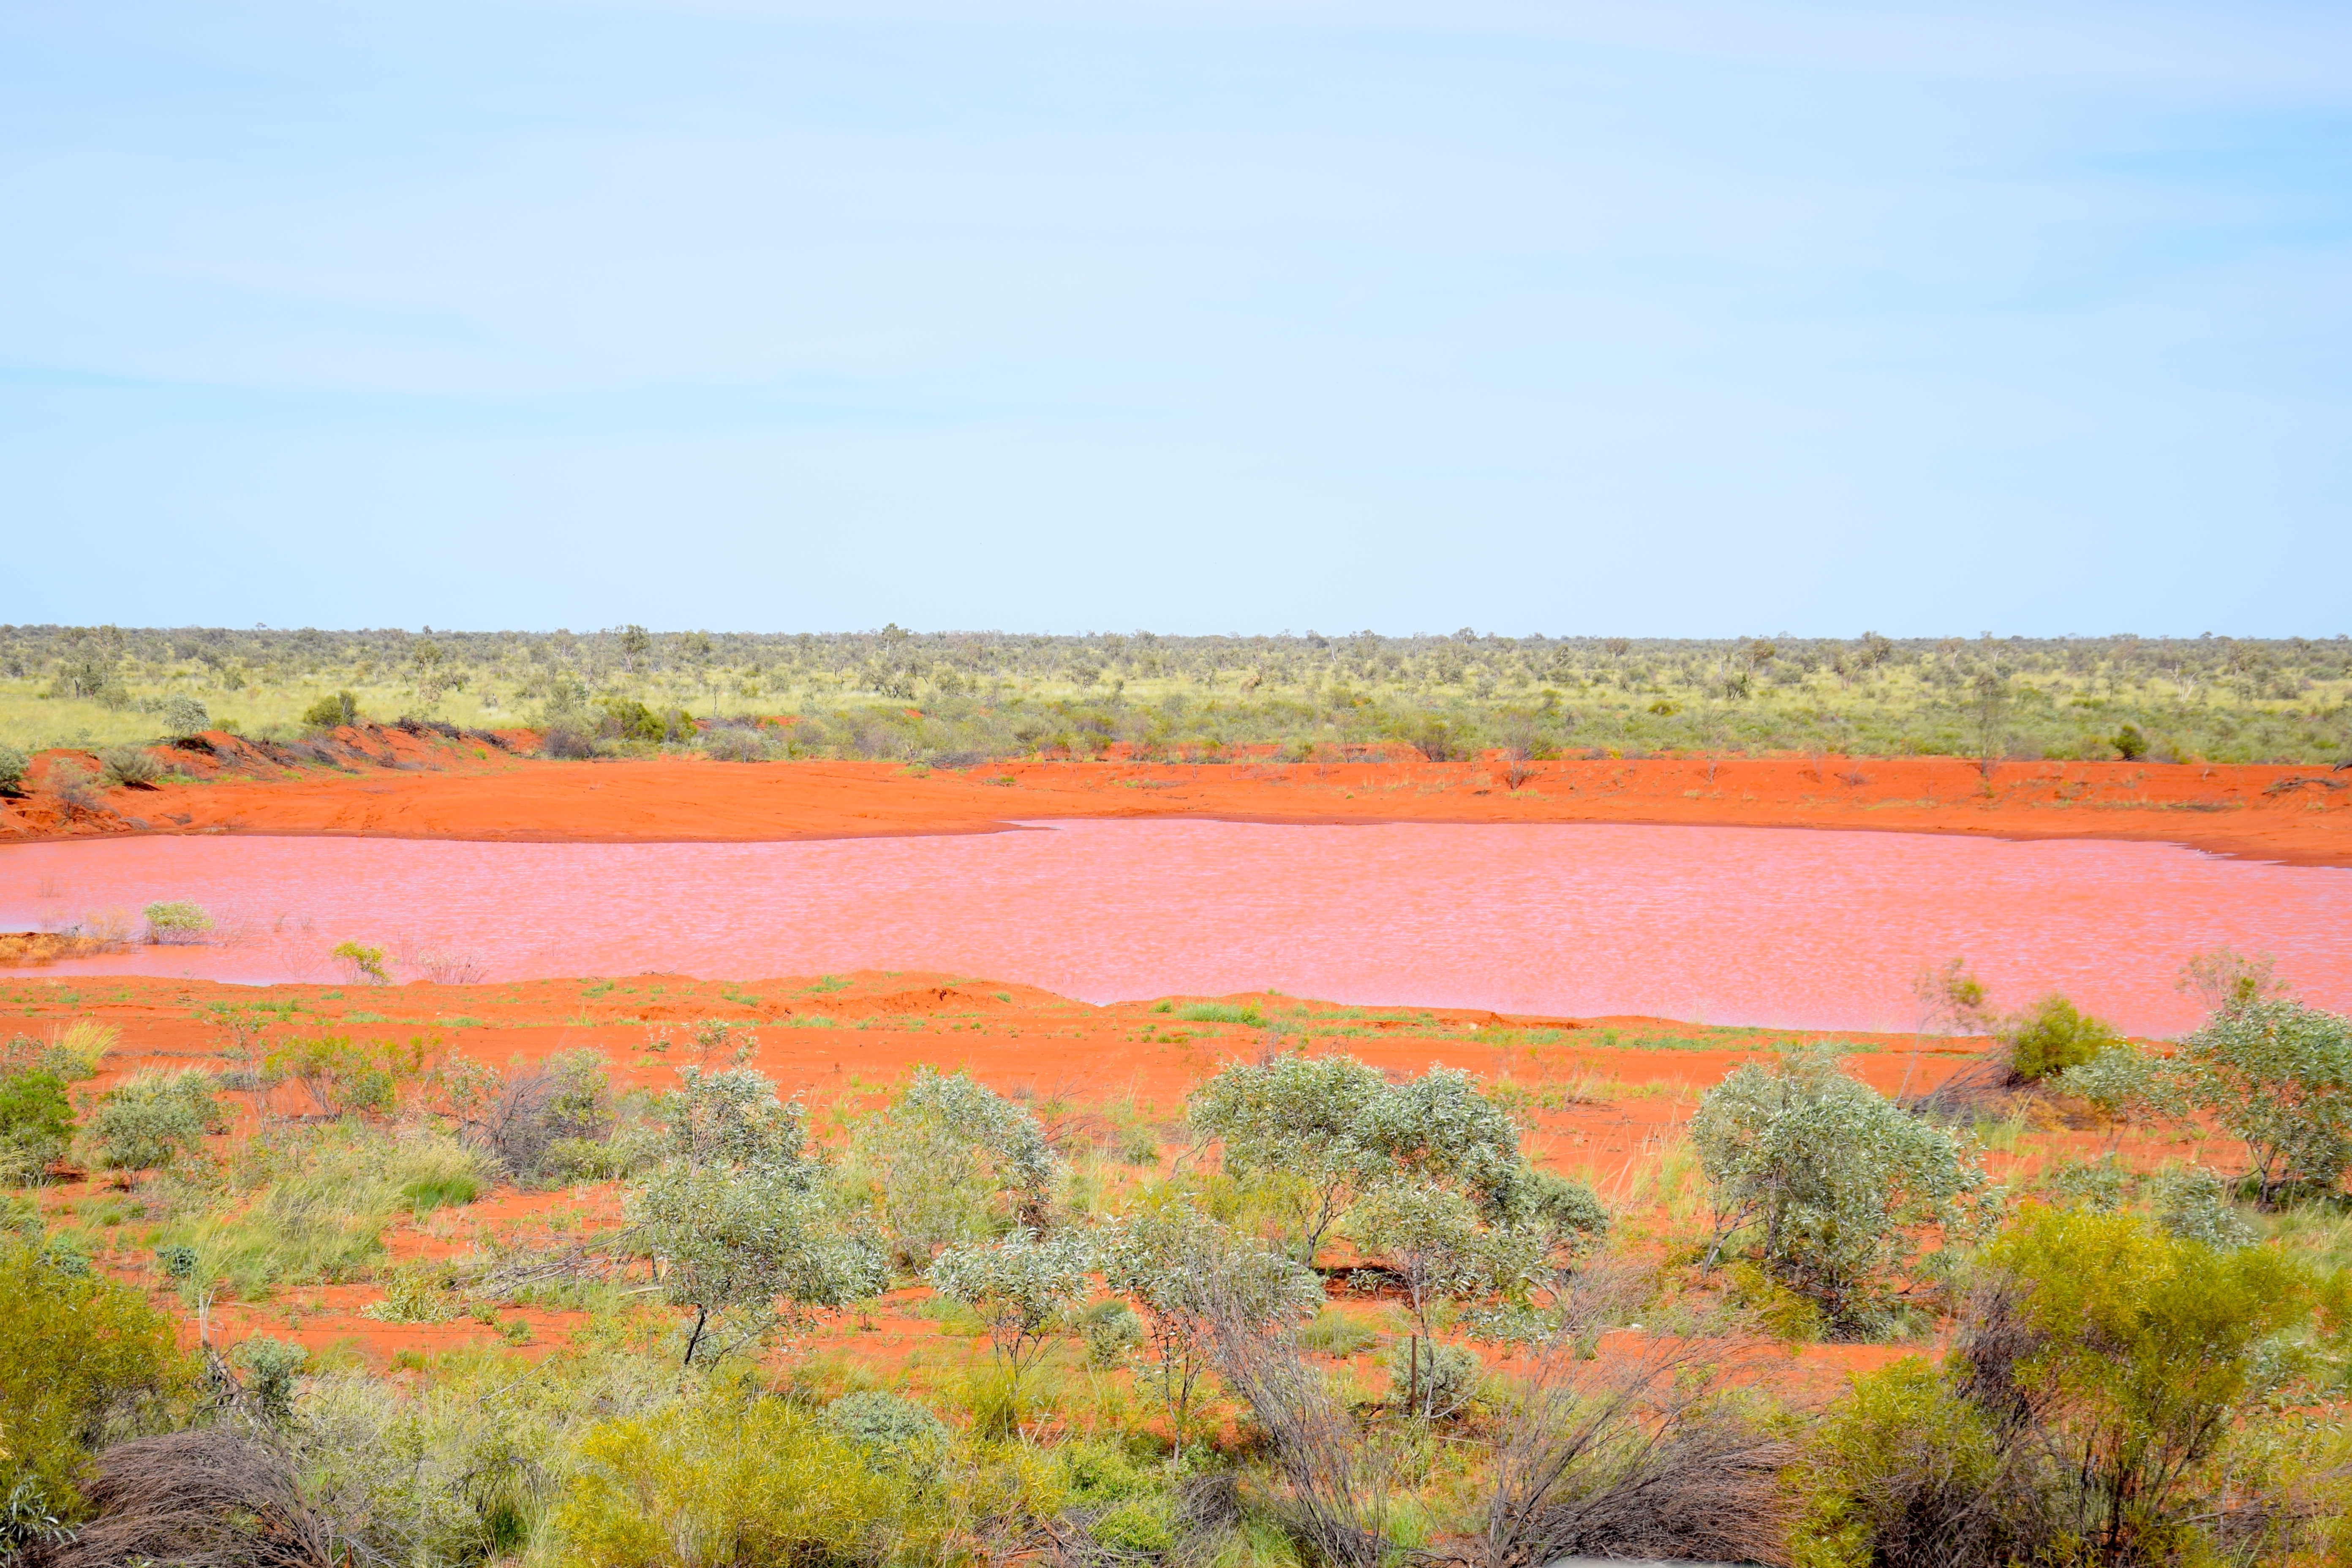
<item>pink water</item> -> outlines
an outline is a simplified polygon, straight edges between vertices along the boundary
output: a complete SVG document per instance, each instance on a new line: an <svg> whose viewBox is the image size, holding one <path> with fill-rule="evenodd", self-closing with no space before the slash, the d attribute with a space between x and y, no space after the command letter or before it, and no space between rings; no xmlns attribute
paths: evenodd
<svg viewBox="0 0 2352 1568"><path fill-rule="evenodd" d="M2221 943L2273 952L2305 997L2324 1006L2352 1007L2352 871L2228 860L2167 845L1653 826L1264 826L1205 822L1071 822L995 835L759 844L531 845L311 837L157 837L0 847L0 929L51 928L163 900L194 900L219 921L219 941L199 948L145 948L45 971L168 973L252 982L336 978L328 948L356 938L408 956L473 952L490 979L670 972L738 980L864 969L932 970L1034 984L1090 1001L1263 989L1342 1002L1478 1006L1542 1014L1643 1013L1710 1022L1865 1029L1915 1026L1908 981L1922 965L1965 954L2006 1004L2057 988L2130 1030L2163 1034L2193 1024L2196 1009L2171 986L2184 959Z"/></svg>

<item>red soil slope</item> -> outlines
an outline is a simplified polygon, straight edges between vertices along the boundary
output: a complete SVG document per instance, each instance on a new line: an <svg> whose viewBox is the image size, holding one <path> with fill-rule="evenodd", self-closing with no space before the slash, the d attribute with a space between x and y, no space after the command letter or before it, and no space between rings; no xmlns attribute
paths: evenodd
<svg viewBox="0 0 2352 1568"><path fill-rule="evenodd" d="M2110 837L2174 842L2221 854L2306 865L2352 866L2352 772L2269 765L2004 763L1987 779L1971 762L1949 758L1645 759L1507 763L1502 762L1188 764L1048 761L927 773L882 763L719 763L693 758L583 763L532 761L485 746L368 728L341 732L341 769L286 765L222 734L215 752L180 759L201 782L99 791L91 805L68 809L45 787L60 760L90 761L79 753L44 752L24 799L0 802L0 842L121 833L336 834L428 838L555 841L757 840L997 831L1020 819L1192 816L1268 822L1644 822L1984 834L2010 837Z"/></svg>

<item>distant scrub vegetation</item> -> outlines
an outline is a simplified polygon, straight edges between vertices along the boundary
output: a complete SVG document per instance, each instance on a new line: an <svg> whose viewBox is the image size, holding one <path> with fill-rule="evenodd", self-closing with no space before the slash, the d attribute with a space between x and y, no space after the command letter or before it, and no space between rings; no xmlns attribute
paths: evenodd
<svg viewBox="0 0 2352 1568"><path fill-rule="evenodd" d="M2067 759L2334 762L2352 749L2352 640L2289 638L1832 639L1778 637L1710 640L1480 636L1167 637L1146 632L1061 637L984 633L656 634L634 626L580 634L0 626L0 742L22 749L56 744L109 745L185 734L212 722L284 738L356 719L411 717L479 729L522 725L557 731L556 754L715 745L727 755L866 758L953 766L1033 753L1092 756L1117 744L1145 755L1213 762L1242 747L1276 746L1296 758L1348 752L1444 760L1497 749L1519 757L1655 752L1807 751Z"/></svg>

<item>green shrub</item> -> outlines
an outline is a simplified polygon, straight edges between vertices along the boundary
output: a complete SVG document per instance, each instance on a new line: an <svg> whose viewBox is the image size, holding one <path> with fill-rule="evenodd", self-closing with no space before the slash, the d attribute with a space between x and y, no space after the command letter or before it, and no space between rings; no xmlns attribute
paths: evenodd
<svg viewBox="0 0 2352 1568"><path fill-rule="evenodd" d="M342 690L319 699L304 710L300 721L305 726L315 729L332 729L355 724L360 717L354 696L349 690Z"/></svg>
<svg viewBox="0 0 2352 1568"><path fill-rule="evenodd" d="M1327 1308L1297 1331L1297 1342L1302 1350L1344 1358L1351 1357L1381 1343L1381 1334L1352 1316Z"/></svg>
<svg viewBox="0 0 2352 1568"><path fill-rule="evenodd" d="M1256 1007L1246 1005L1203 1003L1184 1007L1178 1016L1186 1021L1244 1026L1253 1028L1265 1026L1265 1019Z"/></svg>
<svg viewBox="0 0 2352 1568"><path fill-rule="evenodd" d="M2318 1194L2337 1194L2352 1163L2352 1021L2288 1000L2226 1004L2204 1027L2182 1040L2174 1066L2186 1079L2189 1098L2248 1147L2252 1170L2267 1205L2293 1188Z"/></svg>
<svg viewBox="0 0 2352 1568"><path fill-rule="evenodd" d="M2146 755L2149 748L2147 739L2135 725L2126 722L2118 730L2110 743L2123 761L2137 762Z"/></svg>
<svg viewBox="0 0 2352 1568"><path fill-rule="evenodd" d="M64 1155L70 1145L74 1124L64 1081L55 1074L36 1070L0 1075L0 1184L16 1185L38 1181L48 1165Z"/></svg>
<svg viewBox="0 0 2352 1568"><path fill-rule="evenodd" d="M1462 1411L1476 1394L1484 1373L1484 1365L1475 1352L1465 1347L1415 1335L1392 1340L1381 1358L1390 1379L1390 1404L1427 1417L1444 1417Z"/></svg>
<svg viewBox="0 0 2352 1568"><path fill-rule="evenodd" d="M5 742L0 742L0 794L15 794L19 792L29 765L29 760L22 751Z"/></svg>
<svg viewBox="0 0 2352 1568"><path fill-rule="evenodd" d="M2230 1185L2217 1173L2191 1165L2165 1173L2148 1184L2157 1223L2172 1237L2221 1251L2249 1245L2256 1238L2253 1227L2236 1213L2230 1201Z"/></svg>
<svg viewBox="0 0 2352 1568"><path fill-rule="evenodd" d="M389 984L391 977L385 963L386 955L383 947L362 943L355 940L346 940L330 950L329 956L341 962L345 967L349 980L355 984L362 981L377 984Z"/></svg>
<svg viewBox="0 0 2352 1568"><path fill-rule="evenodd" d="M263 1057L258 1068L269 1082L291 1082L302 1088L320 1115L383 1114L394 1110L402 1091L425 1079L429 1047L420 1037L405 1042L334 1036L292 1037L280 1042Z"/></svg>
<svg viewBox="0 0 2352 1568"><path fill-rule="evenodd" d="M292 1418L295 1380L310 1356L306 1348L258 1332L239 1342L230 1353L229 1360L245 1376L245 1386L267 1421L281 1426Z"/></svg>
<svg viewBox="0 0 2352 1568"><path fill-rule="evenodd" d="M1089 1362L1099 1368L1117 1365L1128 1352L1144 1342L1143 1324L1133 1310L1122 1301L1108 1300L1093 1304L1077 1321L1080 1334L1087 1347Z"/></svg>
<svg viewBox="0 0 2352 1568"><path fill-rule="evenodd" d="M1811 1498L1795 1556L1811 1568L1931 1562L1957 1568L2001 1568L2021 1562L2118 1564L2305 1560L2313 1524L2343 1511L2277 1484L2251 1486L2227 1457L2237 1445L2250 1458L2276 1447L2293 1430L2263 1413L2265 1395L2290 1407L2295 1397L2278 1388L2277 1338L2309 1316L2314 1297L2309 1278L2272 1248L2221 1250L2170 1236L2135 1215L2035 1208L2024 1213L1985 1250L1983 1273L1941 1372L1915 1358L1857 1379L1852 1395L1822 1423L1802 1483Z"/></svg>
<svg viewBox="0 0 2352 1568"><path fill-rule="evenodd" d="M100 1096L88 1131L100 1167L137 1172L162 1168L201 1148L205 1134L226 1128L226 1118L214 1097L215 1079L196 1068L173 1073L142 1072Z"/></svg>
<svg viewBox="0 0 2352 1568"><path fill-rule="evenodd" d="M948 1246L984 1239L1009 1224L1039 1224L1059 1165L1035 1117L961 1072L942 1075L919 1065L888 1109L863 1119L853 1131L848 1165L850 1176L866 1183L901 1268L922 1269Z"/></svg>
<svg viewBox="0 0 2352 1568"><path fill-rule="evenodd" d="M907 1398L877 1389L849 1393L835 1399L824 1409L824 1426L880 1465L902 1468L910 1474L928 1475L938 1470L952 1441L947 1427L932 1411Z"/></svg>
<svg viewBox="0 0 2352 1568"><path fill-rule="evenodd" d="M164 699L159 710L163 734L168 738L179 739L201 733L210 726L210 717L203 702L184 693L175 693Z"/></svg>
<svg viewBox="0 0 2352 1568"><path fill-rule="evenodd" d="M152 944L185 944L202 942L214 924L208 913L199 905L186 901L151 902L142 911L147 928L147 941Z"/></svg>
<svg viewBox="0 0 2352 1568"><path fill-rule="evenodd" d="M2124 1045L2121 1037L2105 1023L2080 1013L2065 996L2053 993L2043 997L2032 1010L2008 1021L1999 1033L2010 1049L2011 1078L2022 1081L2038 1081L2050 1075L2089 1063L2101 1053Z"/></svg>
<svg viewBox="0 0 2352 1568"><path fill-rule="evenodd" d="M900 1554L919 1561L921 1542L937 1526L918 1510L907 1481L863 1462L860 1449L818 1420L774 1399L739 1405L711 1396L640 1418L610 1422L591 1430L580 1443L581 1468L548 1521L553 1559L584 1568L675 1568L680 1564L845 1564L881 1562Z"/></svg>
<svg viewBox="0 0 2352 1568"><path fill-rule="evenodd" d="M101 782L108 787L151 786L163 772L151 755L142 748L131 746L108 749L100 755Z"/></svg>
<svg viewBox="0 0 2352 1568"><path fill-rule="evenodd" d="M1175 1542L1175 1534L1169 1507L1164 1498L1133 1499L1115 1505L1094 1521L1089 1531L1097 1542L1113 1552L1146 1555L1164 1554Z"/></svg>
<svg viewBox="0 0 2352 1568"><path fill-rule="evenodd" d="M151 1420L163 1403L192 1389L191 1369L175 1347L174 1327L137 1292L89 1272L61 1269L32 1240L0 1235L0 1496L68 1519L79 1510L76 1479L88 1457L109 1437L136 1430L143 1404Z"/></svg>
<svg viewBox="0 0 2352 1568"><path fill-rule="evenodd" d="M750 763L766 760L770 753L767 744L761 732L731 725L715 724L699 734L699 742L706 754L713 761Z"/></svg>
<svg viewBox="0 0 2352 1568"><path fill-rule="evenodd" d="M1935 1232L1955 1240L1982 1216L1971 1198L1984 1186L1984 1174L1948 1132L1906 1113L1892 1101L1839 1070L1835 1053L1819 1049L1789 1057L1770 1069L1752 1062L1735 1070L1704 1098L1688 1128L1711 1190L1717 1251L1744 1238L1755 1259L1783 1284L1819 1303L1837 1334L1871 1332L1881 1321L1894 1277L1916 1270L1922 1237Z"/></svg>

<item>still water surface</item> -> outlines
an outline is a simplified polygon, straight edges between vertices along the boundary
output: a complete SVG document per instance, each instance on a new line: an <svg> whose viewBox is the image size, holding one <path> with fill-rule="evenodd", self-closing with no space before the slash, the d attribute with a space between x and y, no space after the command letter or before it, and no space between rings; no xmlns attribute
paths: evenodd
<svg viewBox="0 0 2352 1568"><path fill-rule="evenodd" d="M257 982L337 979L326 950L348 938L388 946L415 976L428 953L472 955L490 980L667 972L742 980L862 969L926 970L1030 984L1091 1001L1264 989L1343 1002L1475 1006L1537 1014L1643 1013L1712 1022L1852 1028L1915 1026L1908 981L1922 965L1965 954L2008 1005L2055 987L2134 1032L2168 1033L2193 1024L2196 1011L2171 984L2186 957L2222 943L2271 952L2309 1001L2352 1008L2352 871L2228 860L2167 845L1751 828L1599 825L1262 826L1220 822L1080 822L988 835L751 844L539 845L317 837L153 837L0 847L0 929L51 928L165 900L194 900L219 921L218 941L198 948L144 948L39 973L133 972Z"/></svg>

